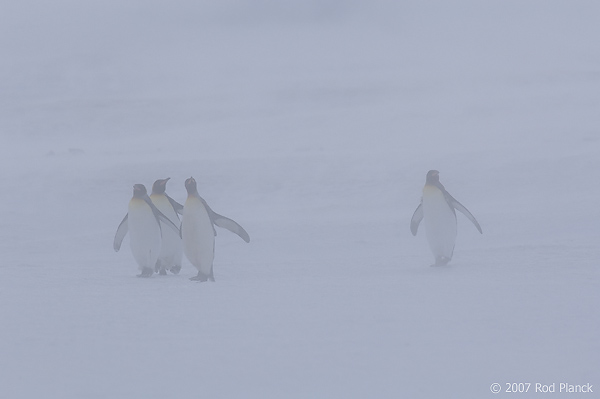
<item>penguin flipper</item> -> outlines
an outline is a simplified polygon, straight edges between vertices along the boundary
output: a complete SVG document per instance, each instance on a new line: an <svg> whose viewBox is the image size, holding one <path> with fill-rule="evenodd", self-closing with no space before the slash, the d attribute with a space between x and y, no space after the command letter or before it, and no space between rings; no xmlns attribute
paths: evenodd
<svg viewBox="0 0 600 399"><path fill-rule="evenodd" d="M119 251L123 240L128 231L128 214L126 214L119 226L117 230L114 238L113 247L116 253Z"/></svg>
<svg viewBox="0 0 600 399"><path fill-rule="evenodd" d="M423 211L422 203L421 202L414 212L411 221L410 225L411 233L415 236L417 235L418 227L424 216Z"/></svg>
<svg viewBox="0 0 600 399"><path fill-rule="evenodd" d="M204 199L201 199L207 210L212 223L217 226L228 230L234 233L244 240L245 242L249 243L250 239L249 235L241 225L234 221L213 211L209 206ZM216 236L216 230L215 233Z"/></svg>
<svg viewBox="0 0 600 399"><path fill-rule="evenodd" d="M157 209L158 215L157 213L157 218L164 223L179 235L181 235L181 233L180 228L175 225L170 219Z"/></svg>
<svg viewBox="0 0 600 399"><path fill-rule="evenodd" d="M231 219L218 214L214 212L211 212L211 219L213 223L219 227L224 228L234 233L244 240L245 242L249 243L250 239L249 235L241 225Z"/></svg>
<svg viewBox="0 0 600 399"><path fill-rule="evenodd" d="M183 210L184 206L176 201L172 198L169 195L165 194L166 197L169 201L171 205L177 214L183 215Z"/></svg>
<svg viewBox="0 0 600 399"><path fill-rule="evenodd" d="M448 193L446 191L448 201L452 206L454 208L462 213L474 224L478 231L482 234L482 230L481 227L475 218L468 209L459 202Z"/></svg>
<svg viewBox="0 0 600 399"><path fill-rule="evenodd" d="M250 239L249 235L241 225L231 219L215 213L213 218L213 223L219 227L224 228L234 233L244 240L245 242L249 243Z"/></svg>
<svg viewBox="0 0 600 399"><path fill-rule="evenodd" d="M160 221L161 221L176 232L179 235L181 235L180 229L166 216L154 205L148 195L144 199L147 204L149 205L152 210L155 217L159 223L160 226Z"/></svg>

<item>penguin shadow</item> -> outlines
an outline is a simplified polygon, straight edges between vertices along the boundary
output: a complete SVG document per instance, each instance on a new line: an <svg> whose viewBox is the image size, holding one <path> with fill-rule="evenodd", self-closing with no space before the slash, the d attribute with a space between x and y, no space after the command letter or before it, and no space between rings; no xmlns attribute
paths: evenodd
<svg viewBox="0 0 600 399"><path fill-rule="evenodd" d="M470 273L479 266L479 264L468 259L463 259L461 260L453 261L449 263L443 265L435 264L436 263L430 264L425 268L421 267L424 273L432 272L437 273L453 272L454 273L463 273L461 272Z"/></svg>
<svg viewBox="0 0 600 399"><path fill-rule="evenodd" d="M455 272L461 269L460 264L447 264L441 265L433 263L434 264L429 264L427 268L422 268L424 273L428 273L441 274Z"/></svg>
<svg viewBox="0 0 600 399"><path fill-rule="evenodd" d="M189 282L189 278L196 274L187 273L183 273L175 274L169 273L164 275L157 273L150 275L142 275L139 273L135 274L128 274L129 279L138 281L142 284L153 284L162 285L166 283L167 286L174 285L178 285L182 282Z"/></svg>
<svg viewBox="0 0 600 399"><path fill-rule="evenodd" d="M425 263L421 261L415 261L412 266L408 269L406 271L411 274L422 276L433 275L442 275L455 272L461 269L461 263L450 263L442 265L434 263Z"/></svg>
<svg viewBox="0 0 600 399"><path fill-rule="evenodd" d="M429 267L434 270L443 270L452 269L453 267L453 265L448 263L444 264L432 263L434 264L430 264Z"/></svg>

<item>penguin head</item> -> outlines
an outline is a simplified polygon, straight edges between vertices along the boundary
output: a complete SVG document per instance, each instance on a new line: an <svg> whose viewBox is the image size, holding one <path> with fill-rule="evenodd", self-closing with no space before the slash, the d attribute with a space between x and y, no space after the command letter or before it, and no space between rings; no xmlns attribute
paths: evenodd
<svg viewBox="0 0 600 399"><path fill-rule="evenodd" d="M426 184L434 185L437 183L439 183L439 171L435 170L429 170L426 176Z"/></svg>
<svg viewBox="0 0 600 399"><path fill-rule="evenodd" d="M189 195L190 194L197 194L197 185L195 180L193 177L189 177L191 178L186 179L185 183L185 187Z"/></svg>
<svg viewBox="0 0 600 399"><path fill-rule="evenodd" d="M133 196L137 198L142 198L147 195L147 191L144 185L142 184L135 184L133 187Z"/></svg>
<svg viewBox="0 0 600 399"><path fill-rule="evenodd" d="M154 182L152 189L152 194L164 194L166 189L166 185L170 177L169 178L163 179L159 179Z"/></svg>

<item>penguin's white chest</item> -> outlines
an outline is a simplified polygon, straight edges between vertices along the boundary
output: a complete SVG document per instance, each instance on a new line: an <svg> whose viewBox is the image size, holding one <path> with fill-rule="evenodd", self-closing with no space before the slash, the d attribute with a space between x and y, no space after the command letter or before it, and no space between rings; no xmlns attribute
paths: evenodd
<svg viewBox="0 0 600 399"><path fill-rule="evenodd" d="M161 234L160 227L149 205L143 200L135 198L130 201L128 211L128 228L130 236L130 244L133 255L140 268L151 268L153 269L160 253L161 245Z"/></svg>
<svg viewBox="0 0 600 399"><path fill-rule="evenodd" d="M211 273L214 257L214 244L215 240L213 226L206 208L201 200L189 196L185 203L183 213L181 230L184 252L189 261L200 271L207 275Z"/></svg>
<svg viewBox="0 0 600 399"><path fill-rule="evenodd" d="M447 202L442 191L437 187L430 185L426 185L423 190L423 195L422 199L424 220L423 221L425 226L426 234L431 250L436 258L441 257L452 258L457 232L457 224L455 212Z"/></svg>

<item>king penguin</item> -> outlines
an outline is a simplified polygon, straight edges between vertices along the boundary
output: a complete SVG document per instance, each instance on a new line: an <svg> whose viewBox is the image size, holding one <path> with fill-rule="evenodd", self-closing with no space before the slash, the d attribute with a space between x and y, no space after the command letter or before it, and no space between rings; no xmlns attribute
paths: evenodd
<svg viewBox="0 0 600 399"><path fill-rule="evenodd" d="M178 274L181 268L183 250L182 241L179 233L177 233L170 229L168 229L162 232L162 241L160 254L156 266L156 271L161 275L166 275L166 270L170 270L173 274ZM166 192L166 185L170 178L155 180L150 198L157 209L161 212L174 224L179 225L180 221L178 214L183 208L183 206L171 198Z"/></svg>
<svg viewBox="0 0 600 399"><path fill-rule="evenodd" d="M190 177L185 182L185 187L188 193L183 209L181 228L181 235L183 243L183 250L188 260L197 268L198 272L197 276L190 278L190 280L201 281L215 281L213 270L214 251L216 231L214 225L230 230L242 238L245 242L249 242L250 238L248 234L239 224L232 220L216 213L211 209L203 198L199 194L197 188L197 184L194 178Z"/></svg>
<svg viewBox="0 0 600 399"><path fill-rule="evenodd" d="M147 194L145 186L141 184L134 184L133 196L128 205L128 212L118 227L115 236L113 244L114 250L118 252L125 236L130 231L130 245L132 253L142 273L137 277L150 277L154 272L156 263L160 254L161 246L161 221L179 234L179 228L161 212L155 206Z"/></svg>
<svg viewBox="0 0 600 399"><path fill-rule="evenodd" d="M473 223L481 234L482 230L476 219L467 209L448 193L439 180L439 172L436 170L430 170L427 174L421 202L412 216L410 228L413 235L416 236L420 222L424 219L426 234L430 248L435 258L435 264L431 266L441 266L445 265L452 259L457 233L457 222L455 209L461 212Z"/></svg>

